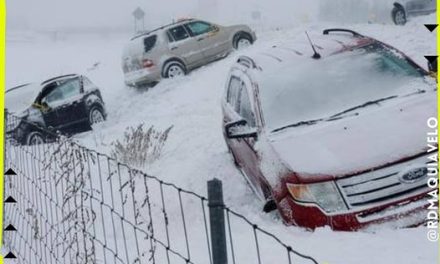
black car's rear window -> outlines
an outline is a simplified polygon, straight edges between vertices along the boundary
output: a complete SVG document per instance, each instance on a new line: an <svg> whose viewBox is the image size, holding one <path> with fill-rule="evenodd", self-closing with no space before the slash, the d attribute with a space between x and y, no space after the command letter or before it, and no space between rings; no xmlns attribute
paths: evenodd
<svg viewBox="0 0 440 264"><path fill-rule="evenodd" d="M145 52L149 52L155 45L157 40L157 35L153 35L153 36L146 37L144 40L144 50Z"/></svg>

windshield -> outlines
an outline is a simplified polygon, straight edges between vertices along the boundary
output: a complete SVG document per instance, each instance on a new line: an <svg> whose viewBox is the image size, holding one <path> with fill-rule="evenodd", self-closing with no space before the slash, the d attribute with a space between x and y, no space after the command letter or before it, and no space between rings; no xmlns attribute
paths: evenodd
<svg viewBox="0 0 440 264"><path fill-rule="evenodd" d="M265 73L260 90L260 98L264 120L270 132L283 127L312 120L327 118L351 108L364 104L368 102L416 91L420 88L420 84L417 85L413 82L423 82L423 71L410 64L405 58L396 52L374 44L364 47L327 57L319 60L312 60L308 58L304 58L289 65L280 70Z"/></svg>

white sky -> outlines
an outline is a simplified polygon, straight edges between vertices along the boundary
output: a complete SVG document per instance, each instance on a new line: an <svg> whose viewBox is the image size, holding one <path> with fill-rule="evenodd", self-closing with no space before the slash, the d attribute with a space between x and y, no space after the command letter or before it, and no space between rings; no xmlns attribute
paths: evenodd
<svg viewBox="0 0 440 264"><path fill-rule="evenodd" d="M183 1L173 0L7 0L7 14L10 27L15 27L21 24L30 26L32 28L53 28L76 27L98 27L127 26L132 24L133 19L131 15L132 11L138 6L142 7L150 18L171 17L180 13L186 13L195 7L196 0L185 0L183 5Z"/></svg>
<svg viewBox="0 0 440 264"><path fill-rule="evenodd" d="M163 23L169 22L174 18L189 16L198 16L207 19L236 22L241 21L245 22L250 20L252 10L260 9L265 11L263 15L268 19L280 19L289 20L299 12L310 12L306 7L320 0L277 0L273 1L263 0L7 0L8 29L24 28L35 29L48 29L96 27L131 27L133 23L132 11L139 6L145 10L147 15L146 22L153 27ZM207 1L218 1L217 7L214 11L211 4Z"/></svg>

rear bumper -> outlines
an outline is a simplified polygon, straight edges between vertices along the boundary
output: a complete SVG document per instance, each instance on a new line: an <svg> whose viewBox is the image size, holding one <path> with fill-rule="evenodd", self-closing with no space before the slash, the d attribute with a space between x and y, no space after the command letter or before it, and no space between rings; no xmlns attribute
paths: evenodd
<svg viewBox="0 0 440 264"><path fill-rule="evenodd" d="M156 66L153 67L149 69L143 69L126 73L124 75L126 85L135 86L152 83L159 81L161 78L161 73L160 69Z"/></svg>
<svg viewBox="0 0 440 264"><path fill-rule="evenodd" d="M373 228L378 225L400 228L416 226L424 224L426 220L427 210L429 203L426 193L412 197L408 199L373 207L341 213L331 214L326 213L316 206L305 205L298 203L288 196L278 202L278 207L281 215L287 225L295 225L305 227L310 229L314 229L318 227L329 226L334 230L347 231L353 231L361 229L368 229Z"/></svg>

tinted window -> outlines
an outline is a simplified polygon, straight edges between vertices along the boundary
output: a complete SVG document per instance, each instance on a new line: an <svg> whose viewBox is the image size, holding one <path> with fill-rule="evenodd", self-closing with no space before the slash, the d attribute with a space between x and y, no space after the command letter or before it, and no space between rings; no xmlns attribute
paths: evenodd
<svg viewBox="0 0 440 264"><path fill-rule="evenodd" d="M155 45L157 40L157 36L155 35L147 37L144 40L144 51L147 52L151 50Z"/></svg>
<svg viewBox="0 0 440 264"><path fill-rule="evenodd" d="M173 37L175 41L179 41L185 39L189 37L189 35L183 26L179 26L174 28L173 28L169 30L169 31Z"/></svg>
<svg viewBox="0 0 440 264"><path fill-rule="evenodd" d="M170 32L168 31L166 32L167 36L169 42L173 42L174 40Z"/></svg>
<svg viewBox="0 0 440 264"><path fill-rule="evenodd" d="M229 83L227 95L227 101L237 112L238 110L238 93L241 86L241 80L238 78L233 76L230 81Z"/></svg>
<svg viewBox="0 0 440 264"><path fill-rule="evenodd" d="M255 125L255 118L252 110L250 98L246 87L243 82L240 89L239 102L239 108L238 112L241 117L246 120L249 125L249 126L254 127Z"/></svg>
<svg viewBox="0 0 440 264"><path fill-rule="evenodd" d="M192 35L195 36L210 32L213 28L211 24L205 22L197 21L196 22L192 22L187 24L187 26L189 29Z"/></svg>
<svg viewBox="0 0 440 264"><path fill-rule="evenodd" d="M80 89L81 85L79 80L80 79L76 78L75 79L65 80L67 81L58 82L56 88L55 88L41 101L48 103L56 102L65 100L74 96L80 94Z"/></svg>

